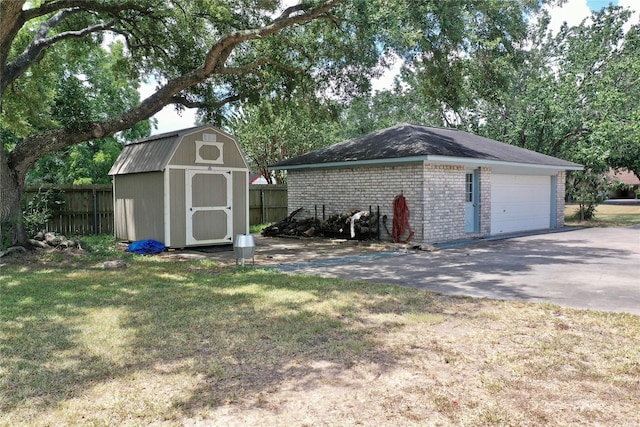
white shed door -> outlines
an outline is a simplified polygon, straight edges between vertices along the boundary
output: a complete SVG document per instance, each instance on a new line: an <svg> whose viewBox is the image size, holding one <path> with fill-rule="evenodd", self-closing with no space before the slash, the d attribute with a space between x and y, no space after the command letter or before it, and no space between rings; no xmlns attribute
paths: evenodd
<svg viewBox="0 0 640 427"><path fill-rule="evenodd" d="M226 171L186 170L185 195L187 212L186 231L186 240L188 245L227 243L232 243L232 172Z"/></svg>
<svg viewBox="0 0 640 427"><path fill-rule="evenodd" d="M515 175L493 174L491 178L491 234L496 234L549 228L551 224L551 176L537 176Z"/></svg>

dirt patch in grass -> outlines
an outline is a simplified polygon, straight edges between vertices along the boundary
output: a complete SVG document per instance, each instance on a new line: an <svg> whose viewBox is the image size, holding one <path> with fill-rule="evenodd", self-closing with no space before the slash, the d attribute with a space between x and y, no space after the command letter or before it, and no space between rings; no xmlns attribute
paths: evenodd
<svg viewBox="0 0 640 427"><path fill-rule="evenodd" d="M627 363L637 359L637 352L617 361L621 354L607 344L613 338L620 345L632 345L633 337L611 333L596 319L581 319L575 324L572 318L581 314L547 307L478 301L474 302L439 297L434 300L442 317L436 324L412 319L406 314L367 316L360 319L376 330L376 352L389 355L382 359L364 354L346 362L301 362L296 367L297 375L287 375L278 386L252 395L249 399L220 407L211 414L201 413L194 420L230 425L273 425L282 423L296 425L539 425L629 424L633 422L638 405L638 366L629 370ZM613 366L622 363L624 373Z"/></svg>
<svg viewBox="0 0 640 427"><path fill-rule="evenodd" d="M125 270L104 271L98 259L5 265L0 271L0 425L221 425L289 425L293 426L362 425L634 425L640 410L640 316L567 309L552 305L447 297L414 289L305 276L292 276L261 269L217 268L213 260L131 256Z"/></svg>

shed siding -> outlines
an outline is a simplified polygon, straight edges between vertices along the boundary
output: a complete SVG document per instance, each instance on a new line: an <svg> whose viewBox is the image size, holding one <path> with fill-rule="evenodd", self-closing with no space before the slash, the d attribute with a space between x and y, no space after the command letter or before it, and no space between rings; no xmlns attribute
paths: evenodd
<svg viewBox="0 0 640 427"><path fill-rule="evenodd" d="M248 193L248 172L243 172L237 171L233 173L233 224L233 236L240 234L245 234L249 233L249 219L247 213L249 208Z"/></svg>
<svg viewBox="0 0 640 427"><path fill-rule="evenodd" d="M164 198L163 189L164 181L162 172L152 172L130 175L119 175L114 177L115 190L114 221L116 238L132 241L147 239L153 239L164 243Z"/></svg>
<svg viewBox="0 0 640 427"><path fill-rule="evenodd" d="M243 156L234 140L227 135L217 132L213 129L205 129L193 134L185 135L173 156L169 164L173 166L207 166L211 163L206 162L198 163L196 153L196 141L202 141L204 139L204 134L216 135L212 138L216 141L207 141L211 142L223 143L222 156L223 163L212 165L216 167L243 168L247 167ZM200 150L208 151L205 147ZM207 158L210 156L202 156Z"/></svg>
<svg viewBox="0 0 640 427"><path fill-rule="evenodd" d="M424 170L421 164L409 164L398 166L303 170L290 170L288 177L289 213L301 207L305 210L298 215L302 217L312 217L316 215L316 206L318 218L322 218L323 207L326 216L347 212L352 209L368 210L370 205L374 211L379 205L381 216L388 215L387 226L390 232L392 231L394 198L402 193L406 199L410 213L410 225L414 232L413 241L422 240L422 186ZM392 239L381 225L381 239L386 240Z"/></svg>
<svg viewBox="0 0 640 427"><path fill-rule="evenodd" d="M170 179L170 218L171 230L170 234L172 247L186 247L186 213L185 184L185 170L181 169L169 169Z"/></svg>

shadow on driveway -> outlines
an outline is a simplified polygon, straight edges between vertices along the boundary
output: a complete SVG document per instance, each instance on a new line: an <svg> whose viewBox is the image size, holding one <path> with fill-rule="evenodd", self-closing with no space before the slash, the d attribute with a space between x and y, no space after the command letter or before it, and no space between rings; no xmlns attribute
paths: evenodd
<svg viewBox="0 0 640 427"><path fill-rule="evenodd" d="M623 228L602 228L582 229L561 233L528 236L494 241L480 241L474 244L430 253L421 252L404 254L392 253L372 259L353 257L340 263L309 265L285 269L291 272L411 286L443 294L555 303L571 307L624 312L640 314L640 227Z"/></svg>

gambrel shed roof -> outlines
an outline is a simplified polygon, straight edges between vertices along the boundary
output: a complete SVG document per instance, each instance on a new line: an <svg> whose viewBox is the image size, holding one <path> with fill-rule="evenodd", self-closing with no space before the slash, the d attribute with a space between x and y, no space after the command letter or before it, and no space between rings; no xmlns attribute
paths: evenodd
<svg viewBox="0 0 640 427"><path fill-rule="evenodd" d="M120 175L147 172L152 172L163 171L172 159L184 137L204 131L210 131L214 134L221 136L228 140L232 140L239 150L240 149L234 137L227 133L217 128L210 125L199 126L155 135L126 144L121 153L110 170L108 175ZM242 167L248 167L244 156L240 155L235 163L242 163Z"/></svg>
<svg viewBox="0 0 640 427"><path fill-rule="evenodd" d="M582 169L580 165L557 158L454 129L430 127L404 123L360 137L352 139L271 165L273 169L304 169L312 167L330 167L423 161L440 161L472 159L491 164L541 165L561 169L575 170Z"/></svg>

